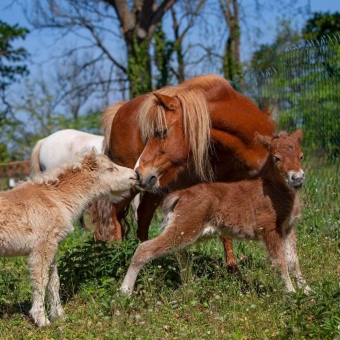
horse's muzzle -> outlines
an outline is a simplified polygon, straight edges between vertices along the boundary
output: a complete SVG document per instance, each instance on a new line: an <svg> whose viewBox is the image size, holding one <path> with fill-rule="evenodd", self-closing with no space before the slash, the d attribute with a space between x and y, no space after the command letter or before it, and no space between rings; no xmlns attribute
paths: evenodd
<svg viewBox="0 0 340 340"><path fill-rule="evenodd" d="M137 179L136 186L139 190L145 191L152 190L156 184L157 182L157 176L153 175L148 176L145 178L143 178L143 177L139 170L135 170L137 175Z"/></svg>
<svg viewBox="0 0 340 340"><path fill-rule="evenodd" d="M300 189L302 186L304 182L306 177L304 172L302 170L298 172L291 172L289 175L288 181L289 185L295 189Z"/></svg>

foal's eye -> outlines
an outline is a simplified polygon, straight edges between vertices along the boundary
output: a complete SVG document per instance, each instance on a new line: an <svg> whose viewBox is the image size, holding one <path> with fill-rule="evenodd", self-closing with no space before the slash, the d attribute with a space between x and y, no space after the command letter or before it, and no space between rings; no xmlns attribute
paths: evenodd
<svg viewBox="0 0 340 340"><path fill-rule="evenodd" d="M278 163L280 160L280 158L276 156L273 156L274 163Z"/></svg>
<svg viewBox="0 0 340 340"><path fill-rule="evenodd" d="M167 135L168 131L168 129L166 128L164 129L157 130L155 133L155 136L162 139L163 138Z"/></svg>
<svg viewBox="0 0 340 340"><path fill-rule="evenodd" d="M107 169L109 172L113 172L115 169L113 165L112 167L110 167Z"/></svg>

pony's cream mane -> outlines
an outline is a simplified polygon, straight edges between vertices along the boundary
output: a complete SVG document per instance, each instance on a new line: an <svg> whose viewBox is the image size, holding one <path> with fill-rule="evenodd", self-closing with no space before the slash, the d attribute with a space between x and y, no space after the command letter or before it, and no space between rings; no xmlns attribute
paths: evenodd
<svg viewBox="0 0 340 340"><path fill-rule="evenodd" d="M70 173L80 172L85 168L95 168L98 164L98 155L94 154L93 152L85 154L76 161L71 163L66 163L57 168L54 169L47 172L41 172L36 174L29 182L39 184L44 184L48 186L59 183L61 176Z"/></svg>
<svg viewBox="0 0 340 340"><path fill-rule="evenodd" d="M192 154L194 167L197 174L202 180L212 180L212 171L209 158L210 134L211 121L205 91L215 86L225 86L230 87L230 84L224 79L216 75L205 75L190 79L177 86L171 86L160 89L155 92L169 96L178 98L181 104L182 116L185 136L189 139L190 150ZM139 124L142 138L144 142L153 135L158 126L166 126L165 110L163 106L158 104L155 95L149 94L139 107L138 114Z"/></svg>
<svg viewBox="0 0 340 340"><path fill-rule="evenodd" d="M108 155L110 140L112 122L117 112L126 102L122 101L121 101L105 109L105 110L102 116L101 124L101 128L103 132L104 136L103 145L103 154Z"/></svg>

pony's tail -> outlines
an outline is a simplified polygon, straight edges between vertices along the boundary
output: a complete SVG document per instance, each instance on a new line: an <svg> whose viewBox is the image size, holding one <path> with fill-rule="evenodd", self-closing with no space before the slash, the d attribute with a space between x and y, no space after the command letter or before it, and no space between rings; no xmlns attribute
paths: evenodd
<svg viewBox="0 0 340 340"><path fill-rule="evenodd" d="M38 174L38 173L42 171L40 164L39 158L41 146L44 139L40 139L35 145L33 149L31 154L30 165L30 176L31 178Z"/></svg>
<svg viewBox="0 0 340 340"><path fill-rule="evenodd" d="M104 136L103 145L103 150L102 150L105 155L108 155L110 143L110 139L112 123L115 116L117 112L120 108L122 106L126 103L125 101L121 101L107 108L104 112L102 118L101 128L103 132Z"/></svg>

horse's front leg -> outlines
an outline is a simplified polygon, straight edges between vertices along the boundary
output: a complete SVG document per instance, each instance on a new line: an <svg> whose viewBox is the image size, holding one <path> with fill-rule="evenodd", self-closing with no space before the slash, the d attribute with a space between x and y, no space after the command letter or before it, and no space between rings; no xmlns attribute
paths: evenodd
<svg viewBox="0 0 340 340"><path fill-rule="evenodd" d="M285 250L288 266L289 271L291 271L294 277L297 287L300 288L305 287L303 292L307 295L313 290L308 286L306 281L303 276L300 267L298 257L296 244L297 242L296 233L296 229L294 225L288 232L284 235L283 240Z"/></svg>
<svg viewBox="0 0 340 340"><path fill-rule="evenodd" d="M280 234L276 230L273 226L270 231L265 231L263 234L263 241L269 254L270 259L275 266L281 271L281 275L284 281L286 286L285 290L288 292L295 292L292 282L290 278L288 270L288 266L286 256L283 239Z"/></svg>
<svg viewBox="0 0 340 340"><path fill-rule="evenodd" d="M148 240L148 235L149 227L155 211L159 205L162 200L164 196L163 194L157 194L149 192L144 192L140 203L137 210L138 216L138 223L137 236L139 240L144 241Z"/></svg>
<svg viewBox="0 0 340 340"><path fill-rule="evenodd" d="M221 242L222 241L225 253L226 259L226 265L228 273L235 274L239 275L240 277L241 273L238 267L235 257L233 249L232 239L224 238L220 237Z"/></svg>

